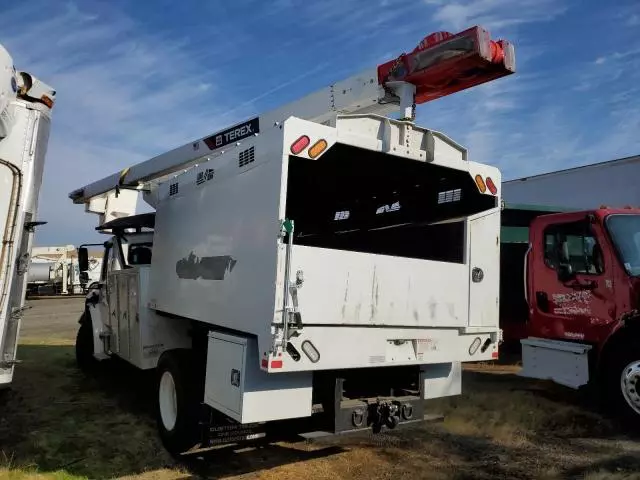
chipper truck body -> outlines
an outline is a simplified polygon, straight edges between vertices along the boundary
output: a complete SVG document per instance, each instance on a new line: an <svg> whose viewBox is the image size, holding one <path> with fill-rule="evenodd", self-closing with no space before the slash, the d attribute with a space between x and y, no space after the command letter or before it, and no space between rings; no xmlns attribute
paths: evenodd
<svg viewBox="0 0 640 480"><path fill-rule="evenodd" d="M466 149L445 135L413 123L416 105L514 72L514 47L505 41L493 42L483 28L475 27L456 35L430 35L412 52L277 109L192 142L70 193L71 199L99 217L98 230L107 234L101 281L89 292L77 337L77 359L85 370L114 355L140 368L157 370L158 427L166 448L175 452L216 442L248 440L287 430L337 433L365 429L379 430L425 419L424 400L461 393L461 362L495 359L498 355L500 173L496 168L470 161ZM155 212L134 215L139 192ZM81 267L87 250L79 249ZM400 119L384 116L400 111Z"/></svg>

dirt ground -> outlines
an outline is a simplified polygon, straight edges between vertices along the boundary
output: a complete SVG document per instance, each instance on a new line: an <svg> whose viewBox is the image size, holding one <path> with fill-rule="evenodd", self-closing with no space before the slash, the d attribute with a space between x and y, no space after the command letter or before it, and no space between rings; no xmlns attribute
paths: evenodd
<svg viewBox="0 0 640 480"><path fill-rule="evenodd" d="M113 366L95 378L86 378L75 369L73 345L82 299L30 300L31 308L24 319L19 357L23 362L17 367L13 388L0 397L0 478L77 479L81 478L179 479L212 478L243 479L403 479L584 478L593 479L640 479L640 442L635 433L598 414L584 395L541 382L534 382L515 376L517 365L471 365L464 371L462 396L427 402L428 410L445 414L444 422L417 425L378 436L362 434L293 443L277 443L254 448L213 450L178 462L166 453L157 438L153 415L152 378L121 365Z"/></svg>
<svg viewBox="0 0 640 480"><path fill-rule="evenodd" d="M73 342L78 326L77 322L82 311L84 298L72 297L61 297L57 298L32 299L28 301L28 307L21 329L21 338L31 342L39 339L44 342L59 341Z"/></svg>

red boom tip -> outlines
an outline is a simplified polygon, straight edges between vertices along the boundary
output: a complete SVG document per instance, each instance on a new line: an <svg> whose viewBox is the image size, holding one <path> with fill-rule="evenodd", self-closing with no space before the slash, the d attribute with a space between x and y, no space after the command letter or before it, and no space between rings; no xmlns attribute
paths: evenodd
<svg viewBox="0 0 640 480"><path fill-rule="evenodd" d="M401 55L396 59L378 66L378 79L380 86L392 81L405 81L416 86L416 104L424 103L511 74L515 72L515 53L513 45L504 40L492 41L489 32L480 27L476 26L454 35L448 32L436 32L424 37L411 53Z"/></svg>

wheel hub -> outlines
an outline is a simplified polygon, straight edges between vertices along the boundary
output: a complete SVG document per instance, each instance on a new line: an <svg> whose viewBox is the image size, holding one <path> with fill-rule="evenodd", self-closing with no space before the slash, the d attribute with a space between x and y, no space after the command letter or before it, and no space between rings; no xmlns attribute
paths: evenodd
<svg viewBox="0 0 640 480"><path fill-rule="evenodd" d="M623 370L621 377L621 386L624 398L631 408L640 416L640 360L629 363Z"/></svg>
<svg viewBox="0 0 640 480"><path fill-rule="evenodd" d="M158 391L159 399L159 406L161 418L164 426L167 431L171 431L175 426L177 418L177 398L174 380L171 374L167 370L162 374Z"/></svg>

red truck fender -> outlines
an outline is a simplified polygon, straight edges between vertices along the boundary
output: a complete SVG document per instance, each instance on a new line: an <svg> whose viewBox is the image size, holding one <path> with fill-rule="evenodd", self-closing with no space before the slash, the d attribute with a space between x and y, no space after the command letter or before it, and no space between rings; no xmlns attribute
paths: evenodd
<svg viewBox="0 0 640 480"><path fill-rule="evenodd" d="M605 359L631 339L635 339L640 343L640 311L633 310L622 315L605 340L600 345L598 357L598 367L602 364Z"/></svg>

